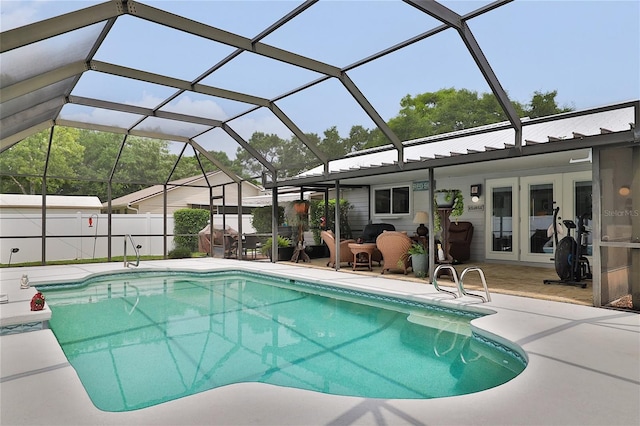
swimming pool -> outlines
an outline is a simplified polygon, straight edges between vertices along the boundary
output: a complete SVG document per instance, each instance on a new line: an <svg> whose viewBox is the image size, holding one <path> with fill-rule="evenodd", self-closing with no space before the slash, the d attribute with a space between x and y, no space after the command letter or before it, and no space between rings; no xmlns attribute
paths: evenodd
<svg viewBox="0 0 640 426"><path fill-rule="evenodd" d="M215 273L139 272L98 276L72 285L40 286L53 313L50 324L69 361L76 370L93 403L104 411L124 411L138 409L232 383L261 382L335 394L379 398L433 398L476 392L502 384L519 374L525 367L524 359L515 351L472 333L468 322L480 314L429 306L423 303L253 273L228 271Z"/></svg>

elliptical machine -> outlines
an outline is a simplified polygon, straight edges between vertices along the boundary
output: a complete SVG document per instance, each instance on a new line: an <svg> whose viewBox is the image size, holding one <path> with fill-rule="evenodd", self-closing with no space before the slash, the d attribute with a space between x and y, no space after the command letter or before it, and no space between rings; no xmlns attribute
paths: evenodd
<svg viewBox="0 0 640 426"><path fill-rule="evenodd" d="M553 284L551 283L579 286L586 288L587 284L584 280L592 278L591 268L588 260L584 255L587 250L587 237L589 232L585 227L585 221L591 218L591 211L582 214L578 219L578 224L571 220L562 220L567 229L567 235L558 242L557 222L557 218L560 208L556 206L553 211L553 224L555 248L556 246L554 258L556 272L560 279L558 280L544 280L543 284ZM576 239L571 236L571 229L576 229Z"/></svg>

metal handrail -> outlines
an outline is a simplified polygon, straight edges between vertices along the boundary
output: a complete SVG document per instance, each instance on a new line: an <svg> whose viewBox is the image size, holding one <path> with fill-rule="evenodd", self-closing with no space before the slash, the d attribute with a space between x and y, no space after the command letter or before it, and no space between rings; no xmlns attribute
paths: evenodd
<svg viewBox="0 0 640 426"><path fill-rule="evenodd" d="M437 291L438 291L450 294L454 296L454 298L466 296L479 298L485 302L490 302L491 299L485 276L481 268L474 266L465 268L458 280L457 272L453 266L449 264L442 264L437 266L434 272L434 276L432 282ZM480 275L481 280L486 294L486 298L480 295L469 293L464 289L464 276L468 273L468 272L477 271ZM446 269L451 271L455 283L459 293L456 295L454 292L442 289L438 285L437 280L438 272L442 269Z"/></svg>
<svg viewBox="0 0 640 426"><path fill-rule="evenodd" d="M124 268L129 267L129 265L132 265L136 267L139 266L140 259L140 255L139 250L142 246L138 244L135 244L135 243L131 235L132 234L125 234L124 241ZM136 254L136 261L135 265L131 262L127 262L127 237L128 237L134 250Z"/></svg>
<svg viewBox="0 0 640 426"><path fill-rule="evenodd" d="M433 276L433 281L432 279L433 284L437 291L447 293L451 295L455 298L459 297L454 292L447 290L441 289L438 285L437 280L438 272L442 269L449 269L452 273L454 280L460 292L460 288L458 279L457 272L453 266L448 264L441 264L436 267ZM461 298L461 293L460 296Z"/></svg>
<svg viewBox="0 0 640 426"><path fill-rule="evenodd" d="M463 295L480 298L485 302L490 302L491 300L490 294L488 288L486 281L485 276L481 268L473 266L464 269L460 277L460 282L459 289ZM464 289L464 277L467 273L473 271L477 271L480 275L481 280L483 284L484 290L486 295L486 299L482 295L478 295L466 292Z"/></svg>

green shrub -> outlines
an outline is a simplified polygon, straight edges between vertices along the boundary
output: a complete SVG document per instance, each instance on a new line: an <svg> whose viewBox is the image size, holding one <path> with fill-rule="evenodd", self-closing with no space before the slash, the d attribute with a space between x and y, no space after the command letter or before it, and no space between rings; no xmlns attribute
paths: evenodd
<svg viewBox="0 0 640 426"><path fill-rule="evenodd" d="M209 219L209 211L202 209L181 209L173 212L174 222L174 240L176 248L184 248L188 249L190 253L198 250L198 232L206 226Z"/></svg>
<svg viewBox="0 0 640 426"><path fill-rule="evenodd" d="M278 247L288 247L292 245L292 240L278 235L278 239L277 241ZM272 244L273 240L271 237L266 240L265 244L261 247L261 252L266 255L268 252L272 247Z"/></svg>
<svg viewBox="0 0 640 426"><path fill-rule="evenodd" d="M324 199L319 201L312 201L310 211L310 220L314 241L317 245L321 244L320 227L321 218L325 215L325 203ZM348 220L348 214L354 208L346 199L340 199L340 230L342 238L352 238L353 236ZM335 198L328 201L328 215L326 218L326 225L325 229L329 229L335 231Z"/></svg>
<svg viewBox="0 0 640 426"><path fill-rule="evenodd" d="M168 252L168 258L173 259L190 258L191 256L191 250L190 250L186 247L177 247L174 249Z"/></svg>
<svg viewBox="0 0 640 426"><path fill-rule="evenodd" d="M251 223L258 233L272 233L272 206L270 205L268 206L258 207L252 210L252 214ZM284 222L284 206L278 206L278 226Z"/></svg>

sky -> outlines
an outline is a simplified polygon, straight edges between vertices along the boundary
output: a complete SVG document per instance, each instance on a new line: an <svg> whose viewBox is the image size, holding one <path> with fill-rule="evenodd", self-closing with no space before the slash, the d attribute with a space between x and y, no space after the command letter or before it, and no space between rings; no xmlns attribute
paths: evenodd
<svg viewBox="0 0 640 426"><path fill-rule="evenodd" d="M640 2L636 0L618 1L546 1L518 0L469 21L469 26L510 99L526 104L536 91L557 90L558 105L581 110L640 98ZM400 1L331 1L323 0L277 31L261 41L341 68L441 24L437 21ZM385 121L397 115L402 97L452 87L480 92L491 91L458 34L450 29L390 55L347 72L350 77ZM192 81L231 52L234 48L168 29L127 15L120 17L93 59ZM306 133L321 134L334 125L345 138L354 124L373 129L373 123L337 79L330 80L275 103ZM250 38L300 4L295 1L238 1L149 1L144 3ZM271 99L316 79L320 74L245 52L201 83ZM80 80L72 94L154 108L176 90L88 71ZM34 64L33 57L18 59L9 52L0 57L1 72L42 72L57 61L82 58L101 27L94 26L66 35L55 43L42 42L32 48L31 55L43 54L52 59ZM91 5L96 1L0 1L0 27L3 31ZM187 92L165 106L164 110L226 120L249 108L248 104ZM291 133L270 111L262 109L229 122L230 126L246 140L256 131L290 137ZM101 120L106 124L133 125L136 117L67 104L60 116L80 121ZM233 159L238 145L218 128L194 139L206 148L225 151ZM152 119L143 124L149 129L159 126L180 135L198 134L201 128ZM447 1L442 3L461 15L482 6L487 1ZM66 47L70 45L77 47L70 53Z"/></svg>

